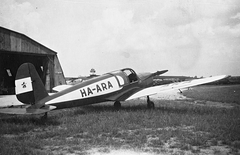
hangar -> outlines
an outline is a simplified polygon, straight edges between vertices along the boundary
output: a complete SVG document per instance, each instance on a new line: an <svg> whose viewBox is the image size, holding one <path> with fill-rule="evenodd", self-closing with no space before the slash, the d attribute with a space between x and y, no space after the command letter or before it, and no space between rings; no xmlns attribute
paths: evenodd
<svg viewBox="0 0 240 155"><path fill-rule="evenodd" d="M18 67L22 64L26 62L30 62L35 66L38 73L44 84L46 89L50 92L52 92L52 88L58 85L66 84L64 74L57 56L57 53L54 51L37 42L25 35L5 28L0 27L0 94L15 94L15 78Z"/></svg>

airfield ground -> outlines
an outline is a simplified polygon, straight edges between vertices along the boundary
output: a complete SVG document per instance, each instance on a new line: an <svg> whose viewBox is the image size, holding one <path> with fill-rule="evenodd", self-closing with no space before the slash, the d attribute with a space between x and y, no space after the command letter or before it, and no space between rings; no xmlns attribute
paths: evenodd
<svg viewBox="0 0 240 155"><path fill-rule="evenodd" d="M164 154L240 154L240 85L234 85L230 86L201 86L185 91L182 95L178 93L167 93L153 97L156 107L153 111L146 108L146 101L142 99L135 100L123 103L123 108L119 111L115 111L111 103L95 104L97 105L60 110L51 112L47 121L42 121L39 116L22 116L0 115L0 154L89 154L93 155L104 154L137 154L141 155Z"/></svg>

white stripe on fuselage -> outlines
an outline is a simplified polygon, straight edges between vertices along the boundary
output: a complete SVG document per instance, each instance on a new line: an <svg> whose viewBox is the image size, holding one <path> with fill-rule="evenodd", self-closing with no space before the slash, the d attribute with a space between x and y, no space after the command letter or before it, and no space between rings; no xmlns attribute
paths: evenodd
<svg viewBox="0 0 240 155"><path fill-rule="evenodd" d="M123 88L121 87L120 87L116 78L115 77L111 77L94 83L78 89L63 95L56 98L47 102L46 104L51 104L56 103L69 101L83 99L103 95L117 91Z"/></svg>

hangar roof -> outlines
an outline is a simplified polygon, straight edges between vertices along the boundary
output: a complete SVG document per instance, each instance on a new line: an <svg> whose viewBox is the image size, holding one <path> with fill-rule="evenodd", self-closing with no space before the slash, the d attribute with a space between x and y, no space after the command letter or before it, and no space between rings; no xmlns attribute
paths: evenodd
<svg viewBox="0 0 240 155"><path fill-rule="evenodd" d="M5 28L0 26L0 52L10 52L26 54L48 55L55 55L58 53L41 44L32 39L25 35L21 33L14 31Z"/></svg>

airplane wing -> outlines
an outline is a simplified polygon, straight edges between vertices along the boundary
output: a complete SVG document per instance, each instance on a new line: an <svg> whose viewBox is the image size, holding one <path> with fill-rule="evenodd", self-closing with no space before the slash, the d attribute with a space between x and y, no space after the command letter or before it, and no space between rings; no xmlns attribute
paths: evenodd
<svg viewBox="0 0 240 155"><path fill-rule="evenodd" d="M220 76L209 77L205 78L192 80L188 81L174 83L162 85L150 87L144 89L137 92L125 100L129 100L139 98L141 97L154 95L158 93L169 91L173 90L186 88L203 84L208 83L215 81L217 81L225 78L229 76L224 75L220 75Z"/></svg>

